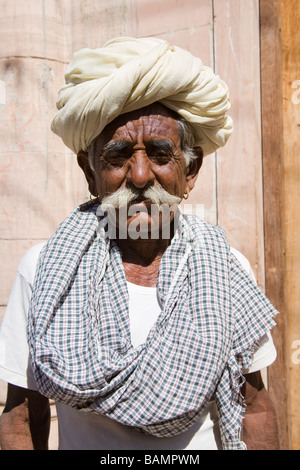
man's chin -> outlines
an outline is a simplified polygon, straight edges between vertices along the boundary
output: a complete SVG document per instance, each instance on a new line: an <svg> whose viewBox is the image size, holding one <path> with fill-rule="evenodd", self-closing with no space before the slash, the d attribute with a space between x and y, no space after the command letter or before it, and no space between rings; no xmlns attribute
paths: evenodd
<svg viewBox="0 0 300 470"><path fill-rule="evenodd" d="M145 199L142 201L136 201L130 204L126 207L112 208L107 210L108 222L111 228L110 232L116 234L116 237L123 239L160 239L158 238L170 239L171 235L171 227L178 204L174 207L170 207L166 204L160 205L154 204L149 200Z"/></svg>
<svg viewBox="0 0 300 470"><path fill-rule="evenodd" d="M174 214L169 214L167 219L157 212L154 216L150 213L136 211L133 215L127 217L126 226L118 226L119 231L121 230L124 237L124 232L126 231L128 238L136 240L139 239L151 239L153 240L162 238L169 239L170 235L172 221L174 217Z"/></svg>

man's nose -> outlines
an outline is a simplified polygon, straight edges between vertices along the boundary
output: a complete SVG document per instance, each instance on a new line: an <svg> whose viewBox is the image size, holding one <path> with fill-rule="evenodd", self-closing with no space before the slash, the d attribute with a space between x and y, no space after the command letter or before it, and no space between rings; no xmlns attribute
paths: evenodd
<svg viewBox="0 0 300 470"><path fill-rule="evenodd" d="M127 181L134 185L137 188L144 188L149 185L155 180L155 176L151 168L151 163L145 151L137 151L132 157L129 163L129 168L127 174Z"/></svg>

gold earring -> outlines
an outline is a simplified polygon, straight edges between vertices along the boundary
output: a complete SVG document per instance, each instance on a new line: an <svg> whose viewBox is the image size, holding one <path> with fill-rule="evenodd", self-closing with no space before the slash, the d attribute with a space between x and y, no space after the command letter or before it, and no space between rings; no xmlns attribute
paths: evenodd
<svg viewBox="0 0 300 470"><path fill-rule="evenodd" d="M98 200L98 196L95 198L93 197L91 193L90 194L90 201L94 203L96 203Z"/></svg>
<svg viewBox="0 0 300 470"><path fill-rule="evenodd" d="M183 197L186 201L187 200L189 196L189 192L187 189L187 193L183 195Z"/></svg>

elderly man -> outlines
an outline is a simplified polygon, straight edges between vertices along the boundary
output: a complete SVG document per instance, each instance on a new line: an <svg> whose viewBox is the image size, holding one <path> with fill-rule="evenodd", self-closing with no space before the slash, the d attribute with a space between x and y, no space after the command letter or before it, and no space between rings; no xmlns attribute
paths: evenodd
<svg viewBox="0 0 300 470"><path fill-rule="evenodd" d="M158 39L118 38L95 50L85 49L75 54L66 74L66 84L60 92L52 128L76 154L93 198L75 210L59 227L47 243L32 248L21 261L1 331L1 377L9 383L7 402L1 421L1 444L3 449L46 448L49 428L49 399L55 400L58 412L60 449L247 449L276 449L278 445L275 414L258 371L274 361L276 354L269 331L274 325L275 310L255 284L247 259L227 245L223 230L193 216L185 216L177 206L193 189L204 156L225 144L232 130L232 122L226 113L229 107L228 90L223 81L188 52Z"/></svg>

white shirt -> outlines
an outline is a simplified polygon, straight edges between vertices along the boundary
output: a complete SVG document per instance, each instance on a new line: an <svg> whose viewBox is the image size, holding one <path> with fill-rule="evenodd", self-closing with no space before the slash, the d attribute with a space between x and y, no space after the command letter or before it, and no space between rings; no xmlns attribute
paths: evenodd
<svg viewBox="0 0 300 470"><path fill-rule="evenodd" d="M211 401L208 405L200 420L184 433L171 438L159 438L144 434L114 421L109 418L92 413L79 411L60 403L56 403L59 428L59 449L66 449L137 450L153 449L160 450L182 449L197 450L205 450L221 449L221 444L218 425L218 416L215 402ZM26 332L27 316L38 257L43 244L38 244L29 250L20 262L0 332L0 378L7 382L25 388L37 390L30 363ZM156 288L140 286L128 283L131 336L133 347L143 343L160 312L156 294ZM270 333L263 338L261 347L255 352L251 368L243 373L255 372L270 365L276 359L276 351ZM254 279L248 260L236 250L231 249L249 275Z"/></svg>

